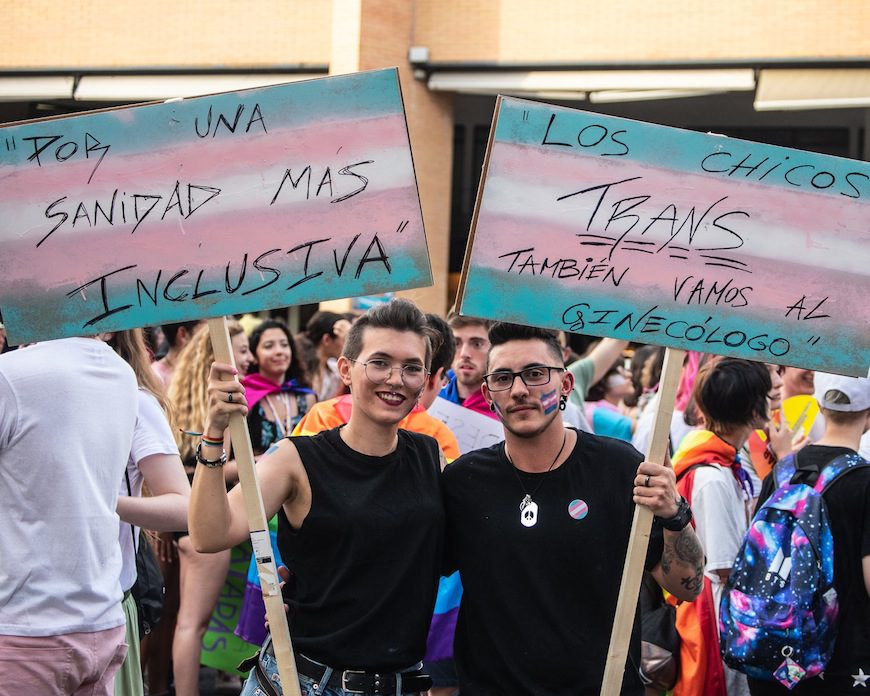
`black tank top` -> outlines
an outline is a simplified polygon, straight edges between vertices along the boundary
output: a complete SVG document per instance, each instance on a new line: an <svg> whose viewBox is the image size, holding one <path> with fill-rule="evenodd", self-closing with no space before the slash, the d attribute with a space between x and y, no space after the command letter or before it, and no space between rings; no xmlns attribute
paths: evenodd
<svg viewBox="0 0 870 696"><path fill-rule="evenodd" d="M300 530L293 530L282 509L278 515L278 545L283 561L295 575L295 586L286 598L291 607L291 633L295 650L332 667L394 672L422 660L437 591L444 532L438 446L433 438L399 429L397 450L384 457L364 456L346 445L335 428L312 437L292 437L307 473L312 491L312 507Z"/></svg>

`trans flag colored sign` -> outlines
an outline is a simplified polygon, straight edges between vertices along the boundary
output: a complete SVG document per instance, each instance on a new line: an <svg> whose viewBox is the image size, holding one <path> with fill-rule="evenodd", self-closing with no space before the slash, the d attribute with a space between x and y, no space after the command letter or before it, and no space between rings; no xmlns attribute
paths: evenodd
<svg viewBox="0 0 870 696"><path fill-rule="evenodd" d="M870 364L870 167L867 163L638 122L512 98L498 100L460 286L460 305L463 314L854 375L866 375Z"/></svg>
<svg viewBox="0 0 870 696"><path fill-rule="evenodd" d="M0 128L0 308L12 342L18 343L221 315L429 285L431 273L397 70L390 69L18 124Z"/></svg>

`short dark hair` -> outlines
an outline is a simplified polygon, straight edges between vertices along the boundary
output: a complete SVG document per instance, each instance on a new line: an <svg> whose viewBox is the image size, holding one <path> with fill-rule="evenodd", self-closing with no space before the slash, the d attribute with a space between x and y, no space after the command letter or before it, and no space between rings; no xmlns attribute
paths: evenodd
<svg viewBox="0 0 870 696"><path fill-rule="evenodd" d="M488 334L490 343L490 347L487 359L487 370L489 363L489 355L495 347L514 340L539 340L543 342L553 355L557 366L562 366L562 348L558 340L558 335L556 331L540 328L504 322L495 322L490 326Z"/></svg>
<svg viewBox="0 0 870 696"><path fill-rule="evenodd" d="M256 360L256 350L265 331L269 329L279 329L286 335L291 352L291 360L284 377L285 381L295 379L300 386L311 387L305 365L304 356L298 348L288 327L283 321L276 319L266 319L256 326L252 332L249 339L250 350L255 359L250 369L251 373L259 372L259 366Z"/></svg>
<svg viewBox="0 0 870 696"><path fill-rule="evenodd" d="M428 313L425 315L429 325L437 334L438 341L439 345L434 349L429 370L433 374L443 368L445 371L450 368L454 359L456 346L454 337L450 328L445 320L436 314Z"/></svg>
<svg viewBox="0 0 870 696"><path fill-rule="evenodd" d="M201 319L198 319L189 321L161 325L161 329L168 344L171 347L175 345L177 335L180 328L186 328L190 334L193 328L197 326L200 323Z"/></svg>
<svg viewBox="0 0 870 696"><path fill-rule="evenodd" d="M693 389L693 396L698 408L704 417L706 428L714 432L721 432L750 424L756 417L768 417L768 396L772 386L769 372L765 364L736 358L726 357L710 363L699 370Z"/></svg>
<svg viewBox="0 0 870 696"><path fill-rule="evenodd" d="M320 342L324 335L334 336L334 325L339 321L345 318L343 315L327 311L318 311L309 319L306 325L305 333L310 342L316 347Z"/></svg>
<svg viewBox="0 0 870 696"><path fill-rule="evenodd" d="M411 301L403 298L393 298L388 302L375 305L353 323L347 335L342 355L347 358L353 360L357 359L362 351L363 345L363 335L366 328L377 328L390 329L402 332L413 332L425 340L425 363L428 370L432 359L433 344L436 339L436 333L429 325L423 312Z"/></svg>

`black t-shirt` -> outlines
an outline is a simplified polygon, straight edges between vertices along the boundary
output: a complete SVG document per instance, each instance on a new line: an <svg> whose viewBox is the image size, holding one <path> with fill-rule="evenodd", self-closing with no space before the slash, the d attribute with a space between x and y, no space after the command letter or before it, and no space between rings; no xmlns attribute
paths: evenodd
<svg viewBox="0 0 870 696"><path fill-rule="evenodd" d="M296 650L317 661L336 668L350 668L386 672L407 668L422 659L437 591L444 532L444 514L441 497L439 448L434 438L399 429L397 450L384 457L365 456L345 445L337 428L309 437L293 438L311 484L312 507L299 532L293 530L282 509L278 515L278 546L282 559L295 576L293 589L287 598L291 606L291 634Z"/></svg>
<svg viewBox="0 0 870 696"><path fill-rule="evenodd" d="M458 567L464 587L455 640L455 657L463 696L533 694L537 696L599 695L634 511L632 498L633 480L642 457L629 443L579 432L573 452L560 467L547 473L529 474L515 470L504 455L503 443L467 454L448 466L442 475L447 516L447 569ZM639 619L636 615L623 687L623 694L644 694L636 669L639 662ZM520 522L520 503L529 491L539 508L537 525L526 528ZM664 542L660 525L654 525L646 565L649 570L659 562Z"/></svg>
<svg viewBox="0 0 870 696"><path fill-rule="evenodd" d="M838 594L839 608L838 631L833 653L822 680L818 678L808 680L790 691L774 683L750 680L752 694L833 695L843 693L857 693L862 688L852 675L870 674L870 602L863 578L862 559L870 554L870 468L863 468L848 473L836 480L823 494L829 517L834 545L834 586ZM814 445L802 449L797 456L801 468L818 471L837 456L855 453L852 449ZM774 492L775 485L772 473L765 478L759 498L758 507ZM870 680L866 680L866 687L870 693Z"/></svg>

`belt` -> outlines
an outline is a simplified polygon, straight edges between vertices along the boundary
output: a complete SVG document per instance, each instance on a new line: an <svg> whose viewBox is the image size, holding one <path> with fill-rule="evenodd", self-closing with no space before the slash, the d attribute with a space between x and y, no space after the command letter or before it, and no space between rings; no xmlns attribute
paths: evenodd
<svg viewBox="0 0 870 696"><path fill-rule="evenodd" d="M327 683L323 684L322 679L327 673L328 667L297 653L296 657L297 669L299 673L312 679L323 687L341 688L351 694L381 694L394 696L399 688L399 693L417 693L427 691L432 685L432 679L420 669L407 672L393 673L378 673L349 669L332 671Z"/></svg>

